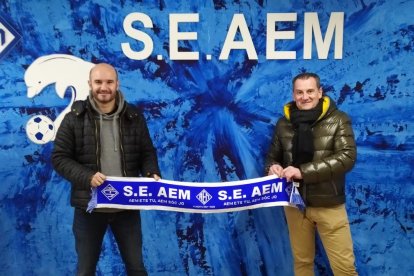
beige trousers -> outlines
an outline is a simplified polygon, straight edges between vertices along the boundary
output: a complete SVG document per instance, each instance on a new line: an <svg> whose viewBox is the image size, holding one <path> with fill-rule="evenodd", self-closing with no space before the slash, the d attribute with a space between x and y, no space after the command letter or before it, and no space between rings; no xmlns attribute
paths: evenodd
<svg viewBox="0 0 414 276"><path fill-rule="evenodd" d="M299 211L297 208L289 207L284 208L288 226L291 245L294 261L294 268L295 276L305 276L314 275L315 241L315 231L317 231L320 237L329 260L331 268L335 276L346 275L357 275L353 250L353 246L349 223L344 203L342 205L326 208L307 207L305 214Z"/></svg>

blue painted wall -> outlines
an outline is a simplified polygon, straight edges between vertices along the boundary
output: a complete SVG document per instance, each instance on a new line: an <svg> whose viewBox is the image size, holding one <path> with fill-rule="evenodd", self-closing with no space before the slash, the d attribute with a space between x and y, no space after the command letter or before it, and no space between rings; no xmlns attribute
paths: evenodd
<svg viewBox="0 0 414 276"><path fill-rule="evenodd" d="M352 118L358 145L358 162L348 177L347 202L359 275L414 275L414 185L414 85L413 70L414 24L412 20L413 0L308 1L212 1L90 1L2 0L0 4L0 17L14 27L22 38L0 59L0 180L0 275L73 275L76 262L71 228L73 211L69 204L69 184L53 171L49 160L53 142L35 145L26 134L26 123L34 115L44 115L54 120L70 102L70 92L62 99L58 97L55 85L48 85L34 98L29 98L24 77L27 69L39 57L54 54L70 55L92 63L104 61L115 65L119 70L122 89L131 102L142 108L158 151L163 178L175 180L213 182L253 178L263 175L263 163L275 122L280 115L283 104L291 99L291 77L302 71L314 71L320 74L325 90ZM287 232L281 208L275 207L258 210L209 215L154 211L143 211L144 250L145 264L151 275L292 275L292 264ZM343 59L334 59L331 52L326 60L319 60L314 52L312 60L303 60L303 12L318 12L322 32L327 27L330 12L345 12ZM200 23L190 25L189 30L198 32L198 40L183 44L187 49L214 56L211 61L168 61L168 15L172 13L200 13ZM139 44L125 34L122 24L125 17L132 12L142 12L151 17L155 27L149 32L154 42L154 54L147 59L139 61L129 59L121 50L121 43L126 42ZM295 12L298 16L297 23L284 23L280 27L295 31L296 39L280 42L277 47L298 52L296 60L266 60L266 14L273 12ZM226 62L218 59L232 16L237 13L244 14L259 57L258 61L248 60L245 51L234 50ZM98 269L100 275L121 275L123 267L112 236L107 236ZM319 248L316 268L319 275L329 275L326 256ZM71 72L61 67L60 75L70 76ZM158 61L155 54L162 54L165 58Z"/></svg>

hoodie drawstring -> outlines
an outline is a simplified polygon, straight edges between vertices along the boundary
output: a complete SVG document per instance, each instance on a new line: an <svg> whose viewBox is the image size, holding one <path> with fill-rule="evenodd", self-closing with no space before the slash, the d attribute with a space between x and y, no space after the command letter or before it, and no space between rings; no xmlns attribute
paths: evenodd
<svg viewBox="0 0 414 276"><path fill-rule="evenodd" d="M118 150L118 135L117 128L118 130L117 124L117 120L119 117L120 116L116 115L114 116L113 117L112 125L112 129L114 140L114 151L117 152Z"/></svg>

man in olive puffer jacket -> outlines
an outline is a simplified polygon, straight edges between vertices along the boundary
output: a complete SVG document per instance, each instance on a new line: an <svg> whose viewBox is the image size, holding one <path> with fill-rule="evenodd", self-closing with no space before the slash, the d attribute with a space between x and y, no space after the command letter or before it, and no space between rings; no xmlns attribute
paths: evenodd
<svg viewBox="0 0 414 276"><path fill-rule="evenodd" d="M293 181L299 182L299 191L306 205L305 213L293 207L285 207L285 213L287 221L294 260L294 267L295 275L314 275L315 239L315 228L321 239L330 262L334 275L357 275L351 233L345 205L345 175L354 166L356 158L356 146L350 119L345 113L337 109L336 105L328 96L324 97L319 76L313 73L303 73L296 76L293 80L293 101L284 106L284 116L278 120L266 160L266 171L268 175L275 174Z"/></svg>
<svg viewBox="0 0 414 276"><path fill-rule="evenodd" d="M127 275L147 275L142 260L142 243L140 214L138 210L125 210L105 208L101 209L96 209L91 213L86 212L87 205L91 198L91 188L101 185L105 180L107 175L114 176L136 177L140 176L153 177L157 180L160 176L156 152L150 137L145 118L132 106L126 102L119 88L118 75L114 67L108 64L102 63L94 66L90 72L89 80L90 94L86 100L74 102L69 113L65 116L59 128L54 144L52 155L52 162L55 169L58 173L71 182L71 204L74 208L73 230L77 255L77 275L95 275L97 263L100 255L102 242L108 227L112 230L126 268Z"/></svg>

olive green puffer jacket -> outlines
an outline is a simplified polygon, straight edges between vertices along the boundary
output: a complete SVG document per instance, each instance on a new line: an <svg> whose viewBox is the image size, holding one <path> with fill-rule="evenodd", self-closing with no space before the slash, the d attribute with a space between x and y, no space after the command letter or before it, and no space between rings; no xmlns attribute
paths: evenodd
<svg viewBox="0 0 414 276"><path fill-rule="evenodd" d="M336 104L326 95L323 99L323 110L321 115L317 121L313 124L312 128L314 140L314 156L312 162L302 164L299 168L303 178L299 191L307 205L313 207L327 207L341 204L345 202L345 174L352 169L356 160L356 147L351 122L348 116L343 112L337 109ZM294 134L294 130L290 121L290 106L295 103L291 102L284 107L285 116L278 120L266 160L266 173L272 164L279 164L284 168L292 164L292 139Z"/></svg>

